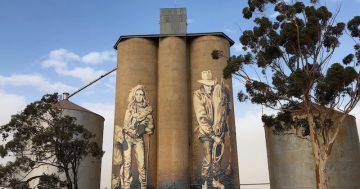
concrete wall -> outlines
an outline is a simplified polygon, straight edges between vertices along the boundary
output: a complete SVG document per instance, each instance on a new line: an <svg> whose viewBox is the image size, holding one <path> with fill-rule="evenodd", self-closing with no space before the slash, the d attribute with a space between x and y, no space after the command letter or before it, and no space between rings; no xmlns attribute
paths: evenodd
<svg viewBox="0 0 360 189"><path fill-rule="evenodd" d="M149 162L147 169L148 175L148 186L152 188L156 186L157 145L156 135L157 131L156 125L157 111L156 107L157 101L157 57L158 49L157 42L153 40L144 38L130 38L118 44L118 60L116 76L116 89L115 112L115 127L123 127L125 114L128 104L128 98L130 90L138 84L144 85L146 88L146 94L150 104L153 109L153 114L155 125L155 132L151 137L145 136L144 140L145 144L145 154L147 154L149 139L151 149L149 152L149 160L145 160ZM113 177L119 177L120 166L114 164L112 168ZM133 165L133 179L138 180L137 171ZM114 142L114 150L119 147L119 143ZM140 188L138 181L133 183L135 183L134 188ZM114 134L114 141L116 136Z"/></svg>
<svg viewBox="0 0 360 189"><path fill-rule="evenodd" d="M186 9L184 8L164 8L160 9L160 34L185 34L187 30L187 18Z"/></svg>
<svg viewBox="0 0 360 189"><path fill-rule="evenodd" d="M272 189L312 189L316 188L316 182L314 164L311 145L307 140L301 139L293 135L286 135L284 136L274 135L271 129L265 128L267 148L270 181ZM329 177L329 185L331 189L356 189L360 188L360 148L358 134L355 121L355 117L349 115L345 120L338 136L334 144L332 152L329 159L327 168Z"/></svg>
<svg viewBox="0 0 360 189"><path fill-rule="evenodd" d="M226 57L223 57L217 60L212 59L211 54L213 50L222 50L225 56L229 56L229 42L225 38L217 36L202 36L190 41L190 55L191 77L191 91L194 92L200 88L200 84L197 80L201 80L201 75L202 71L210 70L214 79L216 79L219 84L223 76L223 69L225 68L227 61ZM227 175L223 175L222 181L224 179L225 188L240 188L239 181L236 141L235 126L233 101L231 101L231 110L228 122L229 129L225 136L225 140L224 154L221 163L221 167L225 169L229 167L231 170L227 169ZM192 110L192 130L191 155L192 160L191 175L191 185L194 186L199 187L201 178L200 173L204 154L204 150L198 138L198 123L193 107ZM228 88L230 92L229 94L231 100L233 99L232 94L232 84L231 80L224 80L225 84Z"/></svg>
<svg viewBox="0 0 360 189"><path fill-rule="evenodd" d="M78 185L80 189L96 189L100 188L101 168L101 159L99 159L88 156L83 159L79 167L78 174L79 172L78 179ZM69 116L76 117L76 123L84 126L84 127L95 135L94 141L96 141L99 146L102 147L103 137L104 118L91 112L72 110L68 109L64 109L63 114Z"/></svg>
<svg viewBox="0 0 360 189"><path fill-rule="evenodd" d="M168 37L160 39L159 46L158 77L158 128L158 160L158 187L161 188L171 187L182 188L187 188L189 185L189 129L188 122L189 124L188 87L187 83L188 77L188 68L186 39L183 37Z"/></svg>
<svg viewBox="0 0 360 189"><path fill-rule="evenodd" d="M74 104L67 100L63 100L59 102L59 108L63 110L63 115L71 116L76 118L76 123L82 125L89 131L95 135L94 141L102 148L103 136L104 118L81 107ZM87 156L80 163L78 174L78 187L81 189L100 189L101 167L101 158L99 159ZM45 174L59 174L58 169L52 166L41 166L36 169L32 171L29 177ZM31 188L36 187L40 180L36 179L28 183ZM67 180L64 174L59 175L62 180Z"/></svg>
<svg viewBox="0 0 360 189"><path fill-rule="evenodd" d="M200 86L197 81L201 78L202 71L210 70L220 83L222 76L222 71L226 64L226 57L219 60L213 60L210 53L214 50L221 50L228 55L230 45L228 39L221 36L195 36L189 37L170 36L166 37L158 37L128 38L119 42L117 47L118 53L118 63L116 89L114 151L121 146L117 141L116 131L120 130L123 126L124 118L128 103L129 90L140 83L146 87L148 99L152 107L155 126L155 133L151 136L148 176L148 188L190 188L201 186L200 175L203 154L201 143L198 139L195 129L198 124L194 113L192 101L193 94ZM230 102L231 110L228 120L228 130L224 137L225 148L223 157L221 161L221 170L227 174L222 174L220 180L225 184L226 188L239 188L239 178L237 158L234 114L233 109L233 102ZM137 175L136 163L132 163L133 180L131 188L140 188ZM115 184L120 169L113 160L113 179ZM229 92L229 99L232 99L232 91L231 80L223 80ZM148 150L147 144L144 151Z"/></svg>

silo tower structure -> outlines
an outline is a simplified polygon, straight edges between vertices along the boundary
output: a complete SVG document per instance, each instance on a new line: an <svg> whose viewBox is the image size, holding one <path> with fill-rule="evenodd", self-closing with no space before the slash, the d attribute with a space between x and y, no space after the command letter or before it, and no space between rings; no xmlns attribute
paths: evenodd
<svg viewBox="0 0 360 189"><path fill-rule="evenodd" d="M222 71L227 62L226 57L214 61L211 56L212 51L219 50L228 56L230 47L234 42L222 32L202 33L186 33L186 9L182 8L161 9L160 22L160 34L120 36L114 47L118 53L116 88L113 164L112 173L112 188L138 189L153 188L210 188L239 188L239 179L233 102L231 79L225 80L222 75Z"/></svg>
<svg viewBox="0 0 360 189"><path fill-rule="evenodd" d="M76 118L76 123L84 126L84 128L91 132L91 133L95 135L94 141L101 147L103 142L103 131L104 123L105 119L101 116L74 103L67 99L64 99L58 102L58 108L62 109L63 115L71 116ZM101 167L101 158L95 158L90 156L86 156L81 162L78 172L78 187L82 189L82 188L91 189L100 189Z"/></svg>
<svg viewBox="0 0 360 189"><path fill-rule="evenodd" d="M82 125L86 129L95 135L94 141L102 148L103 135L104 119L103 117L72 102L67 99L68 94L64 92L64 99L59 101L56 105L56 108L62 109L62 115L65 116L76 117L76 124ZM100 189L101 167L101 158L95 158L90 156L90 155L85 157L81 160L78 172L78 187L81 189ZM43 165L38 167L27 176L31 177L46 174L59 174L59 172L57 168L53 166ZM35 179L28 183L30 188L37 188L38 182L39 184L39 179ZM66 178L65 174L61 174L59 175L62 180L65 180Z"/></svg>
<svg viewBox="0 0 360 189"><path fill-rule="evenodd" d="M271 189L312 189L316 188L316 184L315 165L313 156L311 143L307 140L300 138L295 135L274 135L271 128L265 127L265 132L267 149L270 184ZM360 149L359 138L355 121L355 117L350 115L345 118L335 142L327 164L328 181L330 189L356 189L360 188ZM336 113L333 119L337 119L340 117L340 113Z"/></svg>

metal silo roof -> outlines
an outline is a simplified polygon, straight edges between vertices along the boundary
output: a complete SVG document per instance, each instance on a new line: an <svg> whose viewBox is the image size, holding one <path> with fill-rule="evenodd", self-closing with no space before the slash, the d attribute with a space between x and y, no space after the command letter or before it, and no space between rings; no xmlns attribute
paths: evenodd
<svg viewBox="0 0 360 189"><path fill-rule="evenodd" d="M93 114L102 118L103 120L104 118L104 117L87 109L80 106L68 100L59 100L57 104L57 108L64 109L80 111L87 112Z"/></svg>
<svg viewBox="0 0 360 189"><path fill-rule="evenodd" d="M221 36L228 40L231 46L235 43L233 40L224 33L222 32L208 32L204 33L195 33L177 34L154 34L136 35L123 35L119 37L119 38L113 47L113 48L117 50L117 47L120 42L127 39L134 38L157 38L175 36L180 37L184 37L191 38L203 36Z"/></svg>

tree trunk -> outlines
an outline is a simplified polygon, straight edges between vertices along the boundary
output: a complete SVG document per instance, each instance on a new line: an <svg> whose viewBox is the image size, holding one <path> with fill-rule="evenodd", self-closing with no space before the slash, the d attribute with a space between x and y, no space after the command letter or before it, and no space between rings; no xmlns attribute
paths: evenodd
<svg viewBox="0 0 360 189"><path fill-rule="evenodd" d="M327 161L321 158L320 157L319 161L316 161L316 169L315 169L317 177L317 188L320 189L326 189L330 188L328 186L327 169L326 170ZM324 158L327 159L327 157Z"/></svg>
<svg viewBox="0 0 360 189"><path fill-rule="evenodd" d="M73 189L73 185L72 182L69 172L69 170L67 169L64 170L66 176L67 184L67 188L69 189Z"/></svg>
<svg viewBox="0 0 360 189"><path fill-rule="evenodd" d="M78 174L77 176L77 171L74 171L73 174L74 174L73 179L74 177L74 189L78 189L78 179L77 181Z"/></svg>
<svg viewBox="0 0 360 189"><path fill-rule="evenodd" d="M307 116L310 129L310 139L312 147L315 166L316 183L317 189L328 189L328 184L327 171L326 167L327 163L328 155L326 150L327 144L323 144L324 141L319 141L319 136L316 129L316 125L312 115L310 115L310 111L308 111L308 115Z"/></svg>
<svg viewBox="0 0 360 189"><path fill-rule="evenodd" d="M310 130L310 140L312 147L313 155L315 164L315 168L316 182L317 189L328 189L326 165L328 156L327 157L326 151L320 149L325 149L320 147L320 145L324 145L319 141L318 134L316 130L316 125L312 115L311 115L310 111L308 111L307 118L309 124Z"/></svg>

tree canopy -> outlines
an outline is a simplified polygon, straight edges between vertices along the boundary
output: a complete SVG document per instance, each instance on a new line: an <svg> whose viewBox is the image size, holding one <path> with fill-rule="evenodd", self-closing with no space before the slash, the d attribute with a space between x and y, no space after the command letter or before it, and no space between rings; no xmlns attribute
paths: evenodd
<svg viewBox="0 0 360 189"><path fill-rule="evenodd" d="M76 123L76 118L64 115L62 110L58 106L58 96L56 93L44 95L41 100L31 103L21 112L12 116L8 124L1 126L0 131L4 145L0 145L0 154L2 158L7 157L12 157L14 161L10 161L5 165L0 165L0 179L1 185L8 186L15 188L26 188L31 181L35 179L39 179L39 188L51 188L63 186L72 189L78 188L77 181L79 166L84 157L89 156L101 158L103 154L101 148L97 143L93 141L94 135L83 126ZM39 175L33 173L42 166L47 166L55 168L56 172L49 174L43 174Z"/></svg>
<svg viewBox="0 0 360 189"><path fill-rule="evenodd" d="M278 115L263 115L262 119L265 125L271 127L278 133L283 133L293 129L302 129L301 137L309 137L313 147L313 153L316 166L318 188L327 188L326 162L345 116L355 107L360 98L359 88L360 42L360 16L355 16L347 22L337 22L336 16L340 13L340 9L331 12L321 1L311 0L309 2L276 0L249 0L247 5L243 10L243 17L247 19L253 19L254 27L243 32L239 39L245 52L240 55L229 57L228 63L224 71L224 78L236 77L244 86L245 90L238 93L239 102L249 100L254 103L276 110ZM346 52L339 48L343 37L349 37L354 42L352 51ZM342 61L334 61L333 55L337 50L343 54ZM263 11L273 8L275 18L264 16ZM222 52L215 49L211 55L216 59L222 56ZM342 114L341 118L334 121L333 116L338 113ZM300 111L305 117L298 116Z"/></svg>

